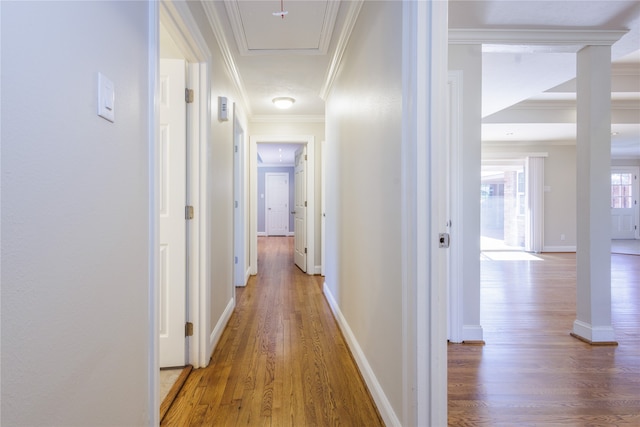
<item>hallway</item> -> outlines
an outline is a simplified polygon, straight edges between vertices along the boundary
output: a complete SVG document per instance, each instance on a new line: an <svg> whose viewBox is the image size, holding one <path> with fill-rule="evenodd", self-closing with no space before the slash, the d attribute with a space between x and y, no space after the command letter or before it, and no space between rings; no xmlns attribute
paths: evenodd
<svg viewBox="0 0 640 427"><path fill-rule="evenodd" d="M241 425L300 426L323 425L378 426L383 424L321 291L323 277L306 275L293 264L293 238L281 237L259 237L258 244L259 275L251 277L246 288L237 288L237 305L207 368L193 371L163 421L162 426L222 426Z"/></svg>

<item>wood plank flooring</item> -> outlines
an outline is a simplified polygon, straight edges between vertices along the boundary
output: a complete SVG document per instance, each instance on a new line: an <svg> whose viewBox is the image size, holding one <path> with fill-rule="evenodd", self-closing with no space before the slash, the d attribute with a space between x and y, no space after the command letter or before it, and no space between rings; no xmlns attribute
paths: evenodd
<svg viewBox="0 0 640 427"><path fill-rule="evenodd" d="M322 277L305 275L292 264L293 238L277 237L259 237L259 275L251 278L246 288L237 290L237 306L207 368L193 371L162 422L163 426L364 426L371 427L384 425L379 415L321 291Z"/></svg>
<svg viewBox="0 0 640 427"><path fill-rule="evenodd" d="M612 255L612 321L619 345L605 347L591 346L570 336L576 310L576 272L575 254L545 254L532 261L482 261L482 309L481 320L485 335L486 346L448 345L449 369L448 409L449 426L640 426L640 257L631 255Z"/></svg>

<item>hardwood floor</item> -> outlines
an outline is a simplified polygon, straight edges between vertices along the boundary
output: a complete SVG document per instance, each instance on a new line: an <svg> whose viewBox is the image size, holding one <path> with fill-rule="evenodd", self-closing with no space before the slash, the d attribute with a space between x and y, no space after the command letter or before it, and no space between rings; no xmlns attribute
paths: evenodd
<svg viewBox="0 0 640 427"><path fill-rule="evenodd" d="M236 309L223 334L208 367L193 371L162 422L162 426L232 426L236 425L255 426L379 426L383 424L321 291L322 277L308 276L295 267L292 260L293 242L291 238L277 237L259 237L259 275L251 278L246 289L238 288Z"/></svg>
<svg viewBox="0 0 640 427"><path fill-rule="evenodd" d="M570 336L576 309L576 272L575 254L545 254L532 261L482 261L482 309L481 322L484 328L486 346L448 345L449 369L448 409L450 426L640 426L640 257L631 255L612 255L612 321L619 345L602 347L589 345Z"/></svg>

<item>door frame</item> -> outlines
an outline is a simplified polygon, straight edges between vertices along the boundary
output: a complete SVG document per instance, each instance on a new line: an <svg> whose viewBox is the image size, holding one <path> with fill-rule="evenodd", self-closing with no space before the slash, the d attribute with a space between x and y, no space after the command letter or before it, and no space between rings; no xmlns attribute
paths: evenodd
<svg viewBox="0 0 640 427"><path fill-rule="evenodd" d="M187 4L182 2L162 1L159 5L158 24L162 23L184 56L187 63L187 77L189 86L194 90L195 100L190 106L191 112L188 116L187 127L187 204L193 206L194 218L187 223L187 251L189 255L187 265L187 321L192 323L194 332L192 337L187 337L188 347L187 362L196 368L207 366L210 351L208 347L207 324L210 308L208 283L211 275L207 240L208 230L207 221L209 209L207 195L208 190L206 176L208 176L207 152L210 124L210 91L209 72L211 68L211 54L194 18L191 14ZM158 157L153 156L153 169L158 170ZM153 191L157 194L158 186L154 184Z"/></svg>
<svg viewBox="0 0 640 427"><path fill-rule="evenodd" d="M307 254L307 274L314 275L319 267L315 265L315 137L312 135L252 135L250 138L250 153L249 157L250 177L250 265L250 273L255 276L258 272L257 255L257 205L256 201L258 196L257 187L257 144L263 143L294 144L306 145L307 149L307 216L306 220L307 244L308 253ZM308 265L311 261L314 265Z"/></svg>
<svg viewBox="0 0 640 427"><path fill-rule="evenodd" d="M633 196L635 201L640 200L640 167L636 166L621 166L615 165L611 167L610 174L624 172L629 172L629 171L637 177L634 181L632 187ZM634 210L634 219L636 227L634 233L634 239L640 239L640 206L636 203L633 208Z"/></svg>
<svg viewBox="0 0 640 427"><path fill-rule="evenodd" d="M246 249L245 245L246 225L246 201L245 170L246 160L245 137L246 133L243 127L239 109L234 102L233 106L234 116L234 209L234 284L232 294L235 302L235 287L239 286L242 287L246 286L249 276L249 271L246 264Z"/></svg>

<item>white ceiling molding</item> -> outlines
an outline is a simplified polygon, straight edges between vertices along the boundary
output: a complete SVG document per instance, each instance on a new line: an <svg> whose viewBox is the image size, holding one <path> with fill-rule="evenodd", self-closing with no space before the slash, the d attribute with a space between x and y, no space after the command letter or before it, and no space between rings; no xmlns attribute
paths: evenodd
<svg viewBox="0 0 640 427"><path fill-rule="evenodd" d="M325 55L328 50L337 16L340 5L340 1L325 0L326 7L321 27L318 32L318 44L316 48L289 49L285 47L274 49L263 49L251 48L247 39L247 26L253 27L257 25L252 20L251 16L243 16L239 0L224 0L224 3L238 48L239 54L243 56L257 55L278 54L285 52L288 54L311 55ZM273 16L269 16L264 19L274 20Z"/></svg>
<svg viewBox="0 0 640 427"><path fill-rule="evenodd" d="M256 123L325 123L325 115L256 115L251 118L251 122Z"/></svg>
<svg viewBox="0 0 640 427"><path fill-rule="evenodd" d="M243 82L232 54L231 53L227 39L222 29L222 24L214 5L215 2L202 2L203 7L207 16L208 20L219 46L226 66L229 73L232 78L234 85L240 96L243 102L247 117L252 115L250 99L245 91Z"/></svg>
<svg viewBox="0 0 640 427"><path fill-rule="evenodd" d="M364 3L364 0L356 0L347 3L349 9L347 11L344 26L339 38L325 78L324 83L320 90L319 95L322 100L326 101L334 81L352 32L360 12Z"/></svg>
<svg viewBox="0 0 640 427"><path fill-rule="evenodd" d="M449 29L449 44L487 44L510 45L573 46L600 45L612 45L628 32L627 30L616 31L606 30L589 30L531 29Z"/></svg>

